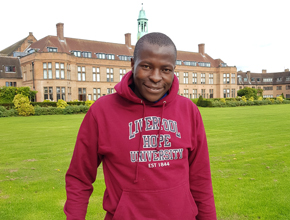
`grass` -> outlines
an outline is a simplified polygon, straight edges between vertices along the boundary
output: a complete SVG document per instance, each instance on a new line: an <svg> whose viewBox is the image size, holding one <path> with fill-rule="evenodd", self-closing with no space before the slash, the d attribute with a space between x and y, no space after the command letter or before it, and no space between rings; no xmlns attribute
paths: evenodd
<svg viewBox="0 0 290 220"><path fill-rule="evenodd" d="M200 108L203 117L208 139L211 163L213 183L217 212L219 220L269 219L274 220L278 219L282 220L290 219L289 191L290 143L290 116L289 105L273 105L269 106L261 106L230 108ZM0 213L1 219L9 220L16 219L65 219L63 212L63 207L66 198L64 176L70 162L78 129L84 116L85 115L64 115L0 118ZM100 166L97 179L94 184L95 190L90 200L88 210L87 219L104 219L104 212L102 208L102 197L105 189L102 170Z"/></svg>

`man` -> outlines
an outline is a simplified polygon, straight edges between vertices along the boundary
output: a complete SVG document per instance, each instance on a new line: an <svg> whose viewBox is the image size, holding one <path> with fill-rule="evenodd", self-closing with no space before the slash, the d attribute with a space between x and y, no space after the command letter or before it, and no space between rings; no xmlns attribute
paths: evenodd
<svg viewBox="0 0 290 220"><path fill-rule="evenodd" d="M137 42L131 64L132 70L125 75L120 83L115 86L116 93L102 97L93 104L84 119L79 131L73 156L66 178L67 201L64 210L68 219L85 219L88 201L93 189L92 184L95 180L98 165L102 162L106 186L103 202L103 208L107 211L105 220L126 220L214 220L216 217L211 178L207 143L202 120L197 107L188 99L178 95L179 84L174 72L177 53L175 45L166 35L159 33L151 33L144 36Z"/></svg>

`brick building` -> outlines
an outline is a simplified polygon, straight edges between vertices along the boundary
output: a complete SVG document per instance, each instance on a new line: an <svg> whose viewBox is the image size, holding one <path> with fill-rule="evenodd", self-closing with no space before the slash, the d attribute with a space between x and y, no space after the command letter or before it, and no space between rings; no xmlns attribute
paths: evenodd
<svg viewBox="0 0 290 220"><path fill-rule="evenodd" d="M262 73L251 73L250 71L244 72L238 72L238 88L241 89L245 87L249 87L257 89L263 89L263 97L266 98L278 97L279 96L283 93L285 98L290 98L290 74L289 69L285 69L285 71L283 72L267 73L266 70L262 70Z"/></svg>
<svg viewBox="0 0 290 220"><path fill-rule="evenodd" d="M53 36L49 35L37 41L33 40L24 50L16 50L25 54L18 53L5 53L8 55L21 56L20 60L21 66L22 82L18 82L16 86L28 86L37 91L36 101L42 101L46 99L54 100L63 99L67 101L76 100L95 100L99 97L114 92L114 86L119 82L123 75L131 69L130 60L133 55L134 47L131 43L131 33L125 34L125 44L120 44L87 40L65 37L63 23L56 24L57 36ZM198 52L178 51L175 73L179 79L180 87L179 94L189 98L198 98L200 95L206 98L235 97L238 89L237 80L237 68L229 66L220 59L214 59L206 53L204 44L198 44ZM142 7L137 20L138 36L148 33L148 20ZM34 36L30 32L29 37ZM6 85L2 83L0 86Z"/></svg>

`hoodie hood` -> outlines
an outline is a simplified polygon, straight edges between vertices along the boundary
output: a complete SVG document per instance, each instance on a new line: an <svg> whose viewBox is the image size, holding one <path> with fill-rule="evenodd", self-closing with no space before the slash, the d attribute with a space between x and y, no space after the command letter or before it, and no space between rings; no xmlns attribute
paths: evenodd
<svg viewBox="0 0 290 220"><path fill-rule="evenodd" d="M130 87L131 84L133 84L133 75L132 71L130 71L126 74L125 74L121 81L114 87L117 93L122 97L126 99L135 103L142 103L142 101L132 90ZM166 103L172 102L176 97L179 89L179 84L178 79L174 74L174 79L171 87L168 92L169 92L169 94L161 100L158 101L154 103L143 99L143 103L144 101L146 105L158 106L161 106L165 100Z"/></svg>

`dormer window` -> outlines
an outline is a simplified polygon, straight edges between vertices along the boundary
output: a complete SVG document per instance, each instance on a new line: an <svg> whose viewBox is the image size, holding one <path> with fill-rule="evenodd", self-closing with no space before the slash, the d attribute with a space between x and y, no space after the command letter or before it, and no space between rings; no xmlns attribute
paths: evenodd
<svg viewBox="0 0 290 220"><path fill-rule="evenodd" d="M198 65L202 67L210 67L211 66L209 62L198 62Z"/></svg>
<svg viewBox="0 0 290 220"><path fill-rule="evenodd" d="M227 65L228 64L224 63L219 64L222 66L220 67L227 67Z"/></svg>
<svg viewBox="0 0 290 220"><path fill-rule="evenodd" d="M193 61L184 61L184 65L191 66L196 66L197 62Z"/></svg>
<svg viewBox="0 0 290 220"><path fill-rule="evenodd" d="M73 55L77 57L81 57L81 51L72 51Z"/></svg>
<svg viewBox="0 0 290 220"><path fill-rule="evenodd" d="M82 56L87 58L91 58L92 57L91 52L82 52Z"/></svg>
<svg viewBox="0 0 290 220"><path fill-rule="evenodd" d="M97 58L100 59L105 59L106 58L106 54L104 53L96 53Z"/></svg>
<svg viewBox="0 0 290 220"><path fill-rule="evenodd" d="M47 47L47 51L50 52L57 52L57 48L53 47Z"/></svg>
<svg viewBox="0 0 290 220"><path fill-rule="evenodd" d="M5 66L5 72L17 72L15 70L15 66Z"/></svg>
<svg viewBox="0 0 290 220"><path fill-rule="evenodd" d="M182 65L182 61L180 60L176 60L176 65Z"/></svg>
<svg viewBox="0 0 290 220"><path fill-rule="evenodd" d="M115 55L113 54L106 54L106 59L114 60L115 59Z"/></svg>
<svg viewBox="0 0 290 220"><path fill-rule="evenodd" d="M130 61L132 57L133 56L120 55L118 56L120 60L126 61Z"/></svg>

